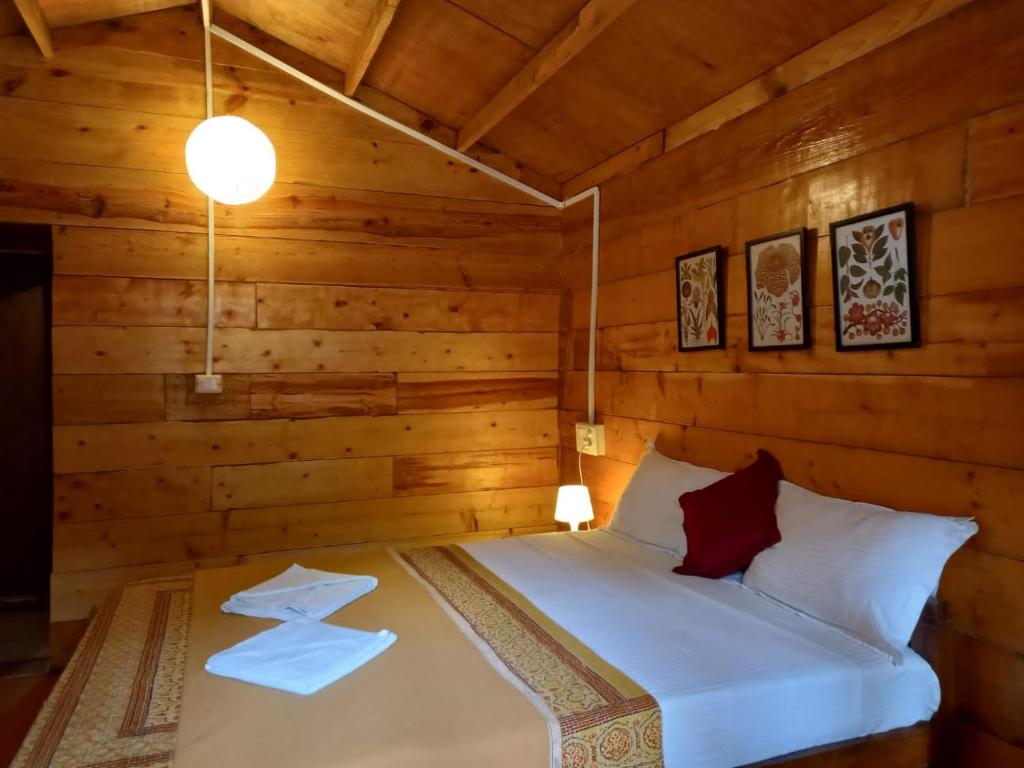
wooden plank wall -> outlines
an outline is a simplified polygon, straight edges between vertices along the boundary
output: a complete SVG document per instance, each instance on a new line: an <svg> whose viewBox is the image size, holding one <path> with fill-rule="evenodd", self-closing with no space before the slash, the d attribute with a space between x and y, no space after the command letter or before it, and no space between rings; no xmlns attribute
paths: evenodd
<svg viewBox="0 0 1024 768"><path fill-rule="evenodd" d="M204 361L206 290L205 203L184 174L183 143L204 110L198 9L173 10L54 33L58 56L43 61L26 37L0 39L0 219L54 225L53 357L55 496L53 619L60 622L85 618L102 594L122 581L286 550L468 535L478 537L550 529L558 474L557 419L559 325L562 300L560 216L549 208L524 203L517 193L385 129L223 46L216 48L216 109L250 117L266 130L278 152L278 181L264 200L243 208L218 208L216 371L225 374L222 396L196 396L192 384Z"/></svg>
<svg viewBox="0 0 1024 768"><path fill-rule="evenodd" d="M598 415L607 428L608 457L585 460L584 474L606 518L650 436L668 454L729 471L749 462L760 446L776 454L790 479L824 493L920 511L977 517L982 532L949 564L940 591L951 607L956 677L945 681L947 705L958 715L955 733L960 765L1024 766L1024 258L1024 4L1020 0L977 0L962 9L605 185L599 314ZM921 349L838 354L833 345L828 222L910 200L917 204L923 345ZM798 226L813 228L818 244L813 264L813 347L805 351L750 353L746 341L743 242ZM716 244L728 247L725 350L679 354L676 348L674 256ZM580 209L566 219L566 257L574 298L562 406L563 474L575 476L571 423L586 411L586 327L589 297L589 217Z"/></svg>

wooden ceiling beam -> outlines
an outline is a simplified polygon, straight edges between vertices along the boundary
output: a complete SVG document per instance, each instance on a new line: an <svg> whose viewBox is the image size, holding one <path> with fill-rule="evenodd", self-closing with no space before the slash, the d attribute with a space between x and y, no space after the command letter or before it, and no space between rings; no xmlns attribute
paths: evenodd
<svg viewBox="0 0 1024 768"><path fill-rule="evenodd" d="M896 0L890 4L817 44L680 121L636 143L564 183L561 188L563 198L623 174L661 154L671 151L795 89L816 79L968 4L974 0Z"/></svg>
<svg viewBox="0 0 1024 768"><path fill-rule="evenodd" d="M610 25L634 4L637 0L590 0L570 22L534 56L532 60L494 95L491 99L466 122L459 132L457 148L464 152L481 138L570 61L580 53Z"/></svg>
<svg viewBox="0 0 1024 768"><path fill-rule="evenodd" d="M40 7L38 0L14 0L14 4L21 15L30 33L45 58L53 57L54 52L49 25Z"/></svg>
<svg viewBox="0 0 1024 768"><path fill-rule="evenodd" d="M352 63L346 73L344 94L348 96L353 96L358 88L390 25L400 4L400 0L380 0L371 18L370 23L352 59Z"/></svg>

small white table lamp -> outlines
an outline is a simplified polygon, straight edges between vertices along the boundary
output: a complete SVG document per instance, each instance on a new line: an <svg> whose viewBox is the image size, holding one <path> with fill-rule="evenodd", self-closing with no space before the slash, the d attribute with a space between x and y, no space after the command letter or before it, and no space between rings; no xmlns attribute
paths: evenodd
<svg viewBox="0 0 1024 768"><path fill-rule="evenodd" d="M569 523L572 531L578 531L581 522L588 522L595 519L587 485L575 484L577 485L563 485L559 487L556 501L555 520L559 522Z"/></svg>

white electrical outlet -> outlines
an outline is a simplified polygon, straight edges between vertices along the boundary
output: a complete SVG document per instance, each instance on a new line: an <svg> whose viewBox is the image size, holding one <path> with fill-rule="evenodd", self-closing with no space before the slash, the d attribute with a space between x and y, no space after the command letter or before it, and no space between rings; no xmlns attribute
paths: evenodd
<svg viewBox="0 0 1024 768"><path fill-rule="evenodd" d="M194 388L196 394L218 394L222 393L222 375L210 374L208 375L196 375Z"/></svg>
<svg viewBox="0 0 1024 768"><path fill-rule="evenodd" d="M590 455L599 456L605 454L605 429L604 424L576 423L576 447L578 452Z"/></svg>

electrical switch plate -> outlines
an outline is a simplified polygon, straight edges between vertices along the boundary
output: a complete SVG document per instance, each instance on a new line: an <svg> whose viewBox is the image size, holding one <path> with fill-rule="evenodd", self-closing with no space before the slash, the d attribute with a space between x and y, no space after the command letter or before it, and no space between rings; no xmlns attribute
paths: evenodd
<svg viewBox="0 0 1024 768"><path fill-rule="evenodd" d="M195 392L198 394L218 394L222 393L222 375L211 374L209 375L196 375L195 380Z"/></svg>
<svg viewBox="0 0 1024 768"><path fill-rule="evenodd" d="M590 455L599 456L605 454L605 429L604 424L576 423L576 447L578 452Z"/></svg>

